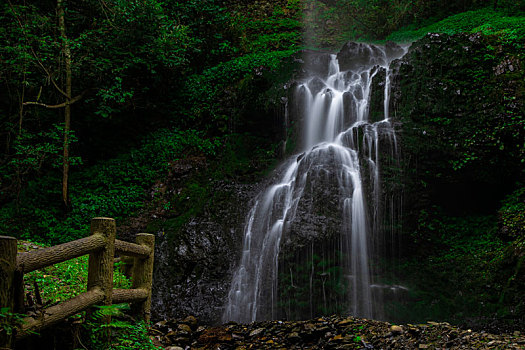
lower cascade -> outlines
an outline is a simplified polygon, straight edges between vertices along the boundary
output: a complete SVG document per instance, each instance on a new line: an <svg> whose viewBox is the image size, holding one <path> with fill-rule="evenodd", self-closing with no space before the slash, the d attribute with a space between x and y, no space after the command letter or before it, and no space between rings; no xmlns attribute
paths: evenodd
<svg viewBox="0 0 525 350"><path fill-rule="evenodd" d="M278 170L277 180L257 196L245 222L241 259L233 276L222 321L250 322L276 318L299 319L329 313L344 313L366 318L381 317L381 296L384 290L395 290L402 287L391 287L376 280L373 257L388 240L385 236L392 233L383 226L384 211L395 212L394 203L386 204L381 185L381 160L385 158L392 160L397 158L397 139L389 116L390 73L389 66L391 61L404 55L406 48L391 44L380 46L349 42L339 54L305 53L304 61L307 74L296 86L293 102L297 119L302 123L302 153L290 157ZM382 103L380 110L371 112L373 88L381 89ZM374 78L379 78L380 84L374 84Z"/></svg>

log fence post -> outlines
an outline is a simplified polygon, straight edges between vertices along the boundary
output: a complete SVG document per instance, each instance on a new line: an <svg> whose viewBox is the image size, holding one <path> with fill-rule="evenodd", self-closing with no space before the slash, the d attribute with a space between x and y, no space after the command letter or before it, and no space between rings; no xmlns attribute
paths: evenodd
<svg viewBox="0 0 525 350"><path fill-rule="evenodd" d="M17 254L17 240L13 237L0 236L0 306L3 312L19 313L23 312L24 296L23 273L29 272L83 255L89 254L87 292L60 304L45 309L41 319L26 317L16 336L19 340L28 335L30 331L42 329L79 312L86 310L90 316L89 308L94 305L110 305L114 303L130 302L134 315L146 322L150 322L155 238L152 234L141 233L136 236L136 244L116 240L116 226L115 219L100 217L91 220L91 236L89 237L52 247L39 249L33 252ZM132 289L113 289L114 258L115 252L134 258L132 277ZM0 350L11 349L15 341L14 336L0 327ZM98 322L107 323L111 321L111 316L103 316ZM8 318L0 318L8 327L12 326Z"/></svg>
<svg viewBox="0 0 525 350"><path fill-rule="evenodd" d="M10 312L14 312L15 298L15 284L14 280L16 267L17 245L17 241L14 237L0 236L0 308L6 309ZM13 335L5 331L2 326L0 329L0 349L10 349L13 341ZM8 322L10 320L2 320Z"/></svg>
<svg viewBox="0 0 525 350"><path fill-rule="evenodd" d="M116 229L116 224L114 219L110 218L98 217L91 220L91 235L100 235L105 239L106 243L103 249L93 252L89 255L87 292L99 287L105 295L101 305L111 305L112 301L113 279L113 265L115 245ZM109 323L111 318L107 317L102 321Z"/></svg>
<svg viewBox="0 0 525 350"><path fill-rule="evenodd" d="M154 251L155 241L155 235L144 233L138 233L136 239L136 243L148 248L150 251L149 256L145 258L136 257L134 261L132 277L132 289L143 289L147 291L147 298L143 301L132 304L132 312L137 316L146 322L150 322L151 310L151 296L153 276Z"/></svg>

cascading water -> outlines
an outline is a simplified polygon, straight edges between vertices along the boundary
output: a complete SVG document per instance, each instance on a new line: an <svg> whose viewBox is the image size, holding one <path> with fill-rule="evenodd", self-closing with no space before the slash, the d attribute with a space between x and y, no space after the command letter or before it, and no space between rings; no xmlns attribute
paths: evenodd
<svg viewBox="0 0 525 350"><path fill-rule="evenodd" d="M389 65L392 60L403 56L405 49L398 46L380 47L372 45L350 43L346 45L347 51L329 57L328 68L323 67L297 84L296 99L302 103L303 137L303 153L292 157L280 168L278 180L258 196L246 220L241 261L233 277L223 320L245 322L282 317L281 309L292 309L291 302L281 301L278 281L282 278L279 271L281 250L285 238L290 245L294 223L305 218L298 218L298 207L303 207L307 201L314 203L322 196L315 195L319 186L328 186L336 195L317 206L318 210L327 210L339 218L338 227L334 230L316 227L309 232L301 232L303 242L310 240L310 260L319 259L314 246L325 244L338 252L326 253L329 257L318 263L309 262L300 270L289 268L289 289L297 295L307 295L305 305L313 317L315 288L314 277L321 280L321 300L326 310L329 303L336 304L341 311L362 317L374 317L373 277L370 262L371 234L377 235L380 217L380 140L387 138L393 154L397 148L395 134L389 119ZM371 92L373 78L382 71L386 72L384 83L382 117L374 123L369 118ZM326 290L330 284L330 275L343 276L344 281L338 284L343 296L328 297ZM340 265L342 272L338 275L335 269L326 269L327 262ZM298 271L306 275L303 288L299 286ZM325 231L326 239L318 231ZM322 271L313 271L321 265ZM288 316L295 314L289 310Z"/></svg>

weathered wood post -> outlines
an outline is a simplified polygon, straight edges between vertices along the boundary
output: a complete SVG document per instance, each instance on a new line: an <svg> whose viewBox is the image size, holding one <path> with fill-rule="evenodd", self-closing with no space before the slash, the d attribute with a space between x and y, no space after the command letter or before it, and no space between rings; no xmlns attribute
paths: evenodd
<svg viewBox="0 0 525 350"><path fill-rule="evenodd" d="M106 243L103 249L91 253L89 257L87 291L100 288L104 294L104 298L101 304L104 305L111 305L112 301L113 279L113 265L115 245L116 227L115 219L110 218L98 217L91 220L91 235L100 235L105 239ZM104 321L109 322L110 318L106 317Z"/></svg>
<svg viewBox="0 0 525 350"><path fill-rule="evenodd" d="M149 256L145 258L136 257L134 263L132 277L132 289L143 289L147 291L147 298L143 301L132 304L132 310L134 314L146 322L150 322L151 310L151 296L153 276L154 251L155 241L155 236L151 234L139 233L136 238L136 243L148 248L150 252Z"/></svg>
<svg viewBox="0 0 525 350"><path fill-rule="evenodd" d="M16 266L17 246L17 241L14 237L0 236L0 308L8 308L8 312L14 312L15 296L14 279ZM12 334L8 334L0 328L0 349L10 349L12 344L13 339Z"/></svg>

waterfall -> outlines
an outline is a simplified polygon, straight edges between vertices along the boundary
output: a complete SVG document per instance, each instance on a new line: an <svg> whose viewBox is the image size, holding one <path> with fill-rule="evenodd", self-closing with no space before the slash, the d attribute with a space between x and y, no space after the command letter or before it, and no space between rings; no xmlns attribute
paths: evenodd
<svg viewBox="0 0 525 350"><path fill-rule="evenodd" d="M295 314L291 308L300 307L309 309L305 316L314 316L314 296L319 295L325 310L332 304L343 312L366 318L374 317L373 278L370 260L373 247L371 236L379 230L381 190L380 139L387 139L393 153L397 152L397 140L389 118L390 72L388 67L391 61L402 56L406 48L348 43L341 53L316 60L318 66L297 84L295 92L303 124L302 152L289 158L278 170L278 180L258 195L246 219L241 260L233 276L223 319L225 321L249 322L283 316L281 309L289 309L288 316ZM370 117L370 109L373 78L380 72L385 72L381 117L373 123ZM293 258L300 262L287 270L279 271L283 245L300 247L298 255L308 255ZM286 291L279 283L285 276L287 281L287 290L305 299L305 303L293 307L291 299L286 306L280 295ZM309 230L293 229L302 221L311 221ZM329 246L326 250L324 261L316 252L324 245ZM304 213L304 208L315 208L325 214ZM339 290L327 296L327 285ZM320 220L324 220L337 229L328 229ZM320 280L322 291L315 291ZM342 280L334 287L334 280ZM314 259L323 260L314 265ZM340 266L329 269L330 264Z"/></svg>

